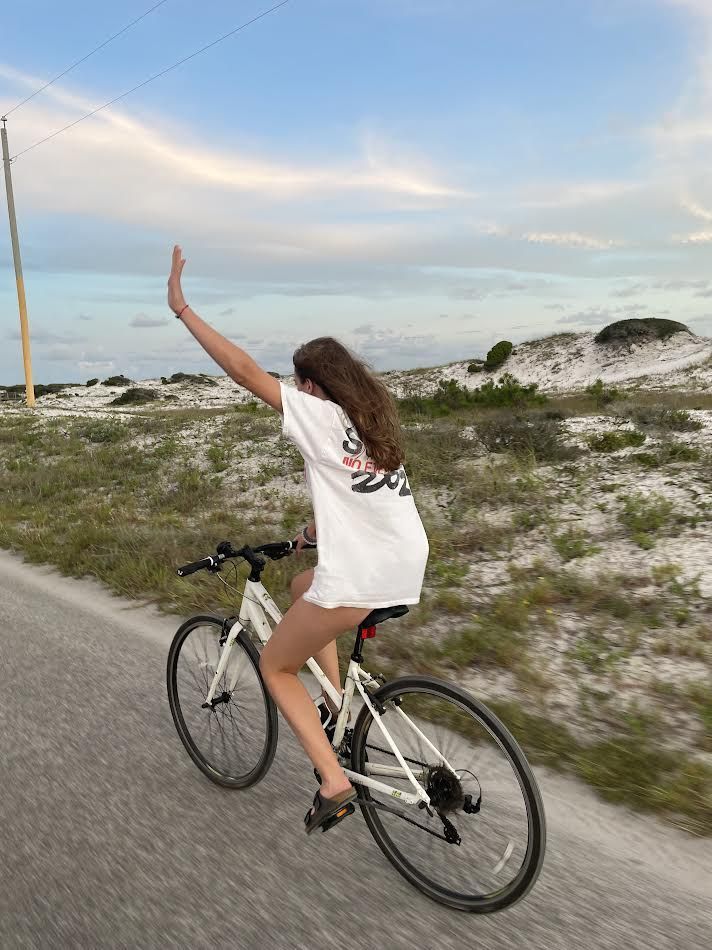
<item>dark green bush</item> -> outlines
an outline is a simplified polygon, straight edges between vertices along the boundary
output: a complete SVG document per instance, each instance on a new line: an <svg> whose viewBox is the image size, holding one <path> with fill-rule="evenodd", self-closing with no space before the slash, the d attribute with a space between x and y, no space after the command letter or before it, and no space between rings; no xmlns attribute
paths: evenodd
<svg viewBox="0 0 712 950"><path fill-rule="evenodd" d="M217 382L213 379L203 374L188 374L181 372L173 374L170 378L161 377L161 381L163 385L168 385L183 382L189 382L201 385L217 386Z"/></svg>
<svg viewBox="0 0 712 950"><path fill-rule="evenodd" d="M600 407L611 403L619 399L621 395L620 390L614 387L606 387L602 379L598 378L594 383L586 387L586 393L594 398L596 404Z"/></svg>
<svg viewBox="0 0 712 950"><path fill-rule="evenodd" d="M128 389L111 401L110 405L116 405L139 404L149 402L158 398L158 393L154 390L139 388Z"/></svg>
<svg viewBox="0 0 712 950"><path fill-rule="evenodd" d="M478 421L476 428L476 435L478 440L488 452L497 452L508 451L520 456L532 457L539 462L555 462L571 460L579 454L579 449L568 444L560 420L549 418L544 413L503 413Z"/></svg>
<svg viewBox="0 0 712 950"><path fill-rule="evenodd" d="M619 321L609 325L599 332L595 339L598 344L643 342L655 339L666 339L678 332L691 332L688 327L679 322L660 318L638 318Z"/></svg>
<svg viewBox="0 0 712 950"><path fill-rule="evenodd" d="M610 431L598 434L588 439L588 445L592 451L610 453L629 447L638 447L645 443L647 437L645 434L636 430L624 430L620 431Z"/></svg>
<svg viewBox="0 0 712 950"><path fill-rule="evenodd" d="M650 452L640 452L631 454L628 458L634 463L648 469L659 468L661 464L661 460L660 456Z"/></svg>
<svg viewBox="0 0 712 950"><path fill-rule="evenodd" d="M511 354L513 347L511 342L503 340L499 342L488 352L485 364L485 369L490 371L502 365Z"/></svg>
<svg viewBox="0 0 712 950"><path fill-rule="evenodd" d="M131 380L122 375L110 377L103 381L101 385L110 386L129 386L133 383Z"/></svg>
<svg viewBox="0 0 712 950"><path fill-rule="evenodd" d="M473 361L469 364L467 368L469 373L475 373L484 371L485 367L485 361L477 359Z"/></svg>
<svg viewBox="0 0 712 950"><path fill-rule="evenodd" d="M34 386L35 397L51 394L57 394L68 387L71 384L49 384L45 385L42 384Z"/></svg>
<svg viewBox="0 0 712 950"><path fill-rule="evenodd" d="M697 448L681 442L669 442L662 447L660 454L663 464L681 462L692 462L699 461L701 457L701 451Z"/></svg>
<svg viewBox="0 0 712 950"><path fill-rule="evenodd" d="M697 431L704 427L702 423L690 416L689 411L660 405L661 406L638 406L627 409L624 414L639 426L655 428L672 431Z"/></svg>
<svg viewBox="0 0 712 950"><path fill-rule="evenodd" d="M91 387L97 385L99 382L98 378L95 378L88 380L86 384L86 387Z"/></svg>
<svg viewBox="0 0 712 950"><path fill-rule="evenodd" d="M34 395L38 397L49 394L54 394L59 393L73 384L57 384L34 384ZM13 395L18 395L24 398L26 390L25 384L17 384L8 386L0 386L0 390Z"/></svg>
<svg viewBox="0 0 712 950"><path fill-rule="evenodd" d="M460 384L455 380L441 380L432 396L417 396L404 398L398 401L399 407L404 414L424 415L433 418L449 415L453 411L477 407L515 407L544 404L547 400L545 396L539 392L536 384L522 386L511 374L504 374L496 384L490 379L479 388L470 390Z"/></svg>
<svg viewBox="0 0 712 950"><path fill-rule="evenodd" d="M496 385L493 380L489 380L472 393L475 404L494 407L534 405L544 404L547 400L546 396L538 392L538 387L536 383L525 386L521 385L515 377L510 374L504 374Z"/></svg>

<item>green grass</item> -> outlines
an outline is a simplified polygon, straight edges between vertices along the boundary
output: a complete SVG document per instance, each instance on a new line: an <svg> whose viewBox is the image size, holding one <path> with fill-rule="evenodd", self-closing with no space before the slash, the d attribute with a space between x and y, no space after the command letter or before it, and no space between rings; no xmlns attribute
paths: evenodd
<svg viewBox="0 0 712 950"><path fill-rule="evenodd" d="M619 521L633 541L645 550L654 547L658 535L663 532L668 532L674 524L679 524L684 520L676 511L673 502L666 498L655 494L648 496L637 493L620 498L623 506L619 514Z"/></svg>
<svg viewBox="0 0 712 950"><path fill-rule="evenodd" d="M591 543L590 537L583 529L572 527L558 534L553 535L551 539L553 546L564 562L592 555L599 552L601 548Z"/></svg>
<svg viewBox="0 0 712 950"><path fill-rule="evenodd" d="M537 473L535 467L530 459L515 459L509 461L489 460L475 469L457 471L451 480L455 494L453 518L462 521L472 516L471 511L495 510L503 506L525 505L529 507L546 506L550 496L550 490L546 483Z"/></svg>
<svg viewBox="0 0 712 950"><path fill-rule="evenodd" d="M493 701L488 704L510 729L529 757L534 762L574 774L595 788L603 798L644 811L665 815L676 824L695 835L712 836L712 768L681 753L666 751L661 747L657 730L653 723L631 716L621 718L617 735L613 738L586 745L578 741L565 726L552 723L549 719L526 711L518 703Z"/></svg>
<svg viewBox="0 0 712 950"><path fill-rule="evenodd" d="M439 488L452 486L462 477L459 468L461 461L476 457L476 447L473 441L464 437L459 427L448 423L437 426L428 426L418 429L405 429L406 457L406 465L410 482L415 493L420 486L433 486Z"/></svg>

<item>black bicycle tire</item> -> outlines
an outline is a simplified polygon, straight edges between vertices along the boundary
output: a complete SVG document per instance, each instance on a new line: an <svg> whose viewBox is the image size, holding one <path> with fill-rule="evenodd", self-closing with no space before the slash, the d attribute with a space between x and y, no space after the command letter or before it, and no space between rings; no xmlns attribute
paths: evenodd
<svg viewBox="0 0 712 950"><path fill-rule="evenodd" d="M194 763L212 782L226 788L245 789L258 783L268 771L274 758L278 740L278 724L277 709L264 683L259 667L259 653L245 632L241 630L236 640L244 650L253 666L261 686L266 708L266 741L264 750L257 765L244 776L235 778L222 774L204 759L192 737L183 717L177 692L177 667L181 647L192 630L201 625L216 624L218 635L222 632L224 619L214 615L197 615L190 618L179 627L169 649L167 664L167 689L170 708L174 724L183 745Z"/></svg>
<svg viewBox="0 0 712 950"><path fill-rule="evenodd" d="M542 798L535 778L520 746L498 717L474 697L463 689L434 677L414 675L399 678L387 683L371 695L382 704L405 690L432 691L462 704L479 718L505 750L518 775L527 809L530 831L526 856L518 875L507 885L494 894L481 897L461 895L420 876L409 864L383 827L377 809L361 804L361 810L367 825L382 852L404 878L434 901L457 910L473 913L492 913L509 907L525 897L536 881L542 868L546 844L546 824ZM359 714L354 728L351 757L353 771L364 774L366 760L366 740L368 728L374 720L368 708L365 704ZM368 802L373 800L367 787L356 784L359 802Z"/></svg>

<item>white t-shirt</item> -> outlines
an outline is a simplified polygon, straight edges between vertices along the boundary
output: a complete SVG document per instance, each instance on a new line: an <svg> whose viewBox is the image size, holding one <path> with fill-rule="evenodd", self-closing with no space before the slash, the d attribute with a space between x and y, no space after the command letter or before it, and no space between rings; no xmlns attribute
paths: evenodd
<svg viewBox="0 0 712 950"><path fill-rule="evenodd" d="M283 434L297 445L305 461L305 474L313 505L318 541L318 562L311 587L304 595L305 599L323 607L350 606L372 608L419 603L429 548L427 538L411 493L404 467L387 474L368 458L364 445L343 409L331 401L323 400L280 383L283 412Z"/></svg>

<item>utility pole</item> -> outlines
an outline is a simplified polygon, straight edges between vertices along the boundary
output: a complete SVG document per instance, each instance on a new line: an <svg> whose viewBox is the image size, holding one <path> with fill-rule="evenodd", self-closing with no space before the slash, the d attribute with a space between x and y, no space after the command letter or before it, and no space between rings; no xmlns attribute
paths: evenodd
<svg viewBox="0 0 712 950"><path fill-rule="evenodd" d="M26 394L27 406L32 409L35 405L34 387L32 380L30 342L24 284L21 262L13 193L11 171L6 125L6 117L2 116L3 127L0 131L1 136L9 219L15 271L19 309L26 388Z"/></svg>

